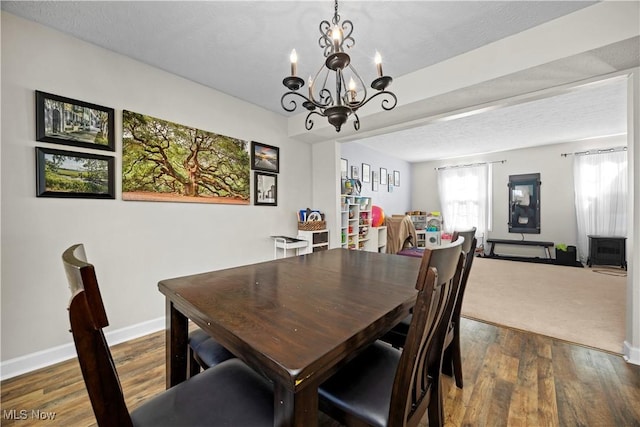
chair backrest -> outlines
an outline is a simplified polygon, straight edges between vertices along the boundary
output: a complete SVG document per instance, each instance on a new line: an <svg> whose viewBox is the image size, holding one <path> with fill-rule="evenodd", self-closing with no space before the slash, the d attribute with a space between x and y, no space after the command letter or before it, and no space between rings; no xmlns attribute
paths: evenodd
<svg viewBox="0 0 640 427"><path fill-rule="evenodd" d="M410 216L404 215L405 216L397 215L385 218L385 224L387 227L387 253L397 253L406 247L417 246L417 236L415 228Z"/></svg>
<svg viewBox="0 0 640 427"><path fill-rule="evenodd" d="M132 422L125 402L120 382L109 347L105 339L102 328L108 326L108 321L102 300L93 265L87 262L83 244L77 244L67 249L62 256L63 263L71 291L71 299L69 305L69 312L71 327L81 369L89 397L99 426L132 426Z"/></svg>
<svg viewBox="0 0 640 427"><path fill-rule="evenodd" d="M459 283L464 257L462 250L462 238L455 242L435 248L426 248L423 256L416 286L418 294L406 340L395 377L390 407L389 426L416 426L426 411L429 399L438 397L429 396L430 381L439 374L443 348L443 340L436 339L440 334L440 329L446 326L443 319L445 308L451 296L451 291L457 281Z"/></svg>
<svg viewBox="0 0 640 427"><path fill-rule="evenodd" d="M457 232L458 236L464 237L465 240L462 247L463 252L466 254L464 268L455 300L455 303L451 319L455 322L459 322L464 295L468 279L475 256L475 252L477 245L477 239L475 236L476 229L474 226L471 230L459 231L454 232L454 236Z"/></svg>
<svg viewBox="0 0 640 427"><path fill-rule="evenodd" d="M469 254L472 249L473 239L474 241L476 231L476 227L473 227L467 230L456 230L453 232L452 241L455 241L458 236L463 237L465 240L462 247L462 251L466 254ZM473 251L475 251L475 244L473 247Z"/></svg>

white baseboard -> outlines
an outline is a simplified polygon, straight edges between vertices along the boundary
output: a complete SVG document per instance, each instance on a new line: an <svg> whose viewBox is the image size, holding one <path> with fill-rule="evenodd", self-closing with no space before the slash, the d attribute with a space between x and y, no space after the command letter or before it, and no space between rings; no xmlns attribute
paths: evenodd
<svg viewBox="0 0 640 427"><path fill-rule="evenodd" d="M640 348L636 347L632 347L628 341L625 341L623 348L623 356L626 361L631 364L640 365Z"/></svg>
<svg viewBox="0 0 640 427"><path fill-rule="evenodd" d="M76 357L76 350L73 343L69 343L4 361L0 363L0 380L5 380L38 369L42 368ZM114 345L152 333L161 330L165 328L165 318L161 317L151 320L105 333L105 338L110 346Z"/></svg>

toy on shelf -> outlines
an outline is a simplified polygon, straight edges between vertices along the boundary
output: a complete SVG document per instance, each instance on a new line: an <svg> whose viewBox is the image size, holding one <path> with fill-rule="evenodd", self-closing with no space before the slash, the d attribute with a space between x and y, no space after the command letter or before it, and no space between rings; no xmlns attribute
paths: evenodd
<svg viewBox="0 0 640 427"><path fill-rule="evenodd" d="M441 245L442 221L442 217L440 212L433 211L427 214L425 230L425 239L428 244L435 245Z"/></svg>

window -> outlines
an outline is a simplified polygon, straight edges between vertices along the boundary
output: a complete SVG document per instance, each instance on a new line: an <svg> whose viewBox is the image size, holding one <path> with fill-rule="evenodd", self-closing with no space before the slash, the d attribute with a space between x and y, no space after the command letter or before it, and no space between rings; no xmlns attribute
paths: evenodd
<svg viewBox="0 0 640 427"><path fill-rule="evenodd" d="M626 236L627 228L627 194L628 190L627 173L627 151L611 151L602 153L583 155L576 155L574 159L574 175L575 197L578 237L578 254L581 261L585 262L588 256L588 235L613 236Z"/></svg>
<svg viewBox="0 0 640 427"><path fill-rule="evenodd" d="M445 230L449 232L476 227L478 236L483 236L490 228L490 211L491 165L485 164L438 169L437 175L438 179L438 187L441 204Z"/></svg>

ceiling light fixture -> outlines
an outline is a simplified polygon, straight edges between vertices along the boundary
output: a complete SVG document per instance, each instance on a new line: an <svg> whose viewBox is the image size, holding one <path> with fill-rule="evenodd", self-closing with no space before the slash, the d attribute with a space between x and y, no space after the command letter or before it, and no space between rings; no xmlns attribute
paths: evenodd
<svg viewBox="0 0 640 427"><path fill-rule="evenodd" d="M376 92L367 99L367 89L365 83L350 62L350 56L344 51L344 47L351 48L355 45L355 40L351 35L353 31L353 23L349 20L344 20L341 24L338 12L338 2L335 0L335 10L331 25L327 20L322 20L319 27L321 35L319 39L319 46L324 49L325 61L313 78L309 77L308 97L297 91L304 86L304 80L297 76L297 55L295 49L291 52L291 75L284 79L283 84L290 90L281 97L281 104L284 110L291 112L295 111L298 105L294 97L299 97L303 99L302 106L309 111L305 121L306 130L311 130L314 123L311 116L315 114L324 117L339 131L350 115L354 116L354 129L359 131L360 121L356 111L374 98L383 95L381 106L386 111L394 109L397 103L396 95L386 89L392 81L391 76L383 76L381 56L376 51L375 60L377 71L377 78L372 81L371 86Z"/></svg>

